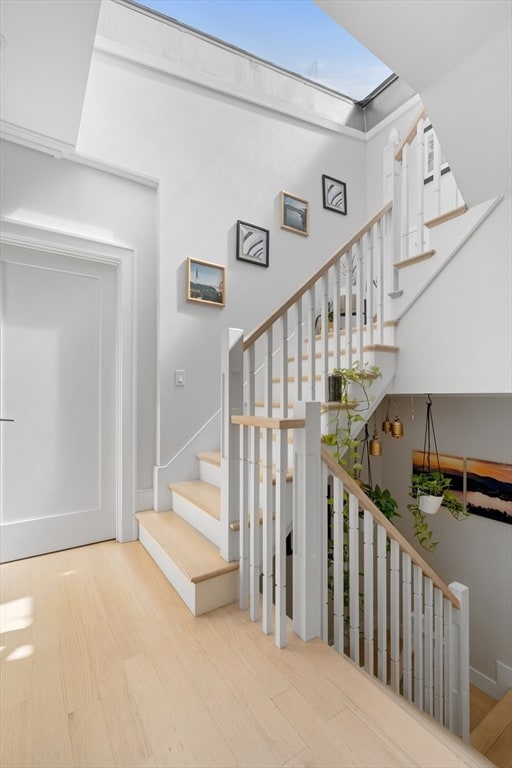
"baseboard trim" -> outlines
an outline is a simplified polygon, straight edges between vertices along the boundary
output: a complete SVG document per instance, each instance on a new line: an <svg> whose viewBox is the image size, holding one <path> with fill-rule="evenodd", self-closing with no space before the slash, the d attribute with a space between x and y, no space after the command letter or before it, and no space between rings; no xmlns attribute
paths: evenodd
<svg viewBox="0 0 512 768"><path fill-rule="evenodd" d="M470 666L470 680L471 684L489 695L496 700L501 699L504 695L512 686L512 668L502 662L496 661L496 681L486 675L475 669Z"/></svg>

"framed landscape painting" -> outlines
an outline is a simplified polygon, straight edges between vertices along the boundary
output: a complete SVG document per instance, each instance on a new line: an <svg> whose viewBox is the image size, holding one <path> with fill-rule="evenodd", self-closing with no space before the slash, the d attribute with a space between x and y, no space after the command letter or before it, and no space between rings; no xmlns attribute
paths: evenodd
<svg viewBox="0 0 512 768"><path fill-rule="evenodd" d="M225 306L225 267L213 263L191 258L187 259L187 273L186 296L187 301L194 302L222 307Z"/></svg>
<svg viewBox="0 0 512 768"><path fill-rule="evenodd" d="M306 200L286 192L281 191L281 228L306 236L309 234L309 202Z"/></svg>
<svg viewBox="0 0 512 768"><path fill-rule="evenodd" d="M467 508L469 512L500 522L512 524L512 465L503 463L468 458L466 462L466 496Z"/></svg>

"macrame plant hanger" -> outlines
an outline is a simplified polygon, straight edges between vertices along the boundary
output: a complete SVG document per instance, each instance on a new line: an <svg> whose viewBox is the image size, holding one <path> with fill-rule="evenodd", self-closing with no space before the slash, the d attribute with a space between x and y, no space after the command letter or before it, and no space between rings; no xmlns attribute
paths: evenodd
<svg viewBox="0 0 512 768"><path fill-rule="evenodd" d="M433 440L437 465L437 472L441 474L439 458L432 413L432 401L430 396L428 393L426 404L427 408L426 413L422 469L423 473L427 472L428 473L432 472L431 463L431 440Z"/></svg>

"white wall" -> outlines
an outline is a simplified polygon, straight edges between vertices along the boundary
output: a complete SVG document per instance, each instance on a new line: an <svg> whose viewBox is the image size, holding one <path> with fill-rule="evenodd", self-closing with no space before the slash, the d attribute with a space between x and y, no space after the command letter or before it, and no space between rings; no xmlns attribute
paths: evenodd
<svg viewBox="0 0 512 768"><path fill-rule="evenodd" d="M512 393L512 308L510 297L512 279L510 211L511 201L510 197L503 200L401 320L396 337L399 348L397 377L394 390L399 393L431 392L444 393Z"/></svg>
<svg viewBox="0 0 512 768"><path fill-rule="evenodd" d="M430 554L421 548L412 533L412 518L407 508L413 449L423 449L425 422L425 396L415 396L414 400L415 420L411 421L411 397L398 397L398 410L405 427L405 438L398 440L380 433L383 446L382 458L373 460L376 473L398 502L402 518L395 521L398 527L447 583L456 580L468 586L470 591L470 662L473 669L473 681L492 695L499 695L498 687L491 683L497 679L497 661L512 671L512 603L510 597L512 578L512 526L474 515L464 521L455 521L444 507L432 518L431 527L439 544L436 553ZM512 464L512 405L510 397L486 396L464 396L442 397L433 396L433 417L439 452L468 458L476 458ZM385 413L383 403L378 416L379 427Z"/></svg>
<svg viewBox="0 0 512 768"><path fill-rule="evenodd" d="M7 142L1 142L2 168L1 215L7 218L132 248L135 252L136 264L136 290L137 400L136 407L137 439L137 489L151 489L155 448L156 296L156 259L155 203L157 195L154 189L71 161L60 159Z"/></svg>
<svg viewBox="0 0 512 768"><path fill-rule="evenodd" d="M266 106L257 106L236 95L250 92L255 72L242 67L237 56L223 57L219 65L219 46L185 36L181 42L159 22L145 18L141 28L132 24L134 11L109 2L103 7L100 28L102 50L93 57L78 146L80 151L159 178L159 303L160 463L165 464L220 406L220 334L229 325L250 331L272 311L353 233L366 217L365 151L364 136L352 130L340 134L339 125L327 122L328 108L321 119L315 116L314 89L289 76L272 71L265 82ZM227 266L227 305L222 309L185 302L185 277L187 256ZM237 218L270 229L270 267L266 269L235 260L235 239ZM311 229L307 238L280 229L279 194L283 189L311 201ZM326 173L347 182L348 216L342 216L322 209L321 174ZM175 388L174 370L186 370L186 387ZM206 83L215 78L215 89L182 78L196 78L199 68ZM179 77L169 71L171 59L179 55ZM338 97L333 96L330 108L334 114L341 109ZM136 48L127 48L123 40Z"/></svg>

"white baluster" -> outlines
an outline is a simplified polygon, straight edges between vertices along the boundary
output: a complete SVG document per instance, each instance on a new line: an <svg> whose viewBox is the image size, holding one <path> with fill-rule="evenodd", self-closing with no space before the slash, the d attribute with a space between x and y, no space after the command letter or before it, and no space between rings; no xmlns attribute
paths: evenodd
<svg viewBox="0 0 512 768"><path fill-rule="evenodd" d="M379 525L377 527L377 563L378 601L377 605L378 639L378 677L382 682L387 683L387 550L387 542L386 529Z"/></svg>
<svg viewBox="0 0 512 768"><path fill-rule="evenodd" d="M433 139L433 177L434 213L433 219L441 214L441 147L432 128Z"/></svg>
<svg viewBox="0 0 512 768"><path fill-rule="evenodd" d="M339 478L335 477L333 481L333 506L334 510L333 517L333 580L334 602L334 648L339 653L344 652L345 634L344 582L345 567L344 556L344 487Z"/></svg>
<svg viewBox="0 0 512 768"><path fill-rule="evenodd" d="M451 697L450 681L451 675L451 656L450 652L452 620L452 604L446 597L443 600L444 607L443 624L444 635L443 656L444 678L444 718L443 723L447 728L451 729L453 722L451 716L451 711L450 707Z"/></svg>
<svg viewBox="0 0 512 768"><path fill-rule="evenodd" d="M417 233L417 252L422 254L425 250L424 208L424 119L419 119L417 126L417 131L416 135L417 141L417 145L416 149L417 153L416 185L417 207L417 215L416 219Z"/></svg>
<svg viewBox="0 0 512 768"><path fill-rule="evenodd" d="M260 448L260 428L249 427L249 508L250 542L250 616L252 621L257 621L259 617L259 585L261 570L261 541L259 521L260 497L259 468Z"/></svg>
<svg viewBox="0 0 512 768"><path fill-rule="evenodd" d="M395 692L399 694L400 688L400 552L398 543L393 540L390 543L390 658L391 662L390 667L390 684Z"/></svg>
<svg viewBox="0 0 512 768"><path fill-rule="evenodd" d="M402 151L401 186L401 226L400 230L401 234L401 251L400 260L407 260L409 257L409 144L404 144Z"/></svg>
<svg viewBox="0 0 512 768"><path fill-rule="evenodd" d="M333 315L333 356L330 368L337 368L341 367L340 360L341 341L340 330L340 313L341 309L340 304L341 291L340 276L340 259L332 269Z"/></svg>
<svg viewBox="0 0 512 768"><path fill-rule="evenodd" d="M433 662L434 646L433 623L433 584L431 579L426 577L424 587L424 707L424 711L431 715L434 715L433 692Z"/></svg>
<svg viewBox="0 0 512 768"><path fill-rule="evenodd" d="M411 557L406 553L402 553L402 583L403 643L403 694L407 699L412 700L413 696L412 677L412 623L411 600L412 596L411 581Z"/></svg>
<svg viewBox="0 0 512 768"><path fill-rule="evenodd" d="M376 314L376 294L375 259L374 248L375 226L368 232L367 239L368 247L367 247L366 270L366 298L367 302L366 311L366 323L368 344L374 344L374 330L373 319ZM377 323L382 321L377 314Z"/></svg>
<svg viewBox="0 0 512 768"><path fill-rule="evenodd" d="M295 350L297 393L297 400L302 400L303 383L302 378L303 380L303 300L301 296L296 303L296 319L295 342L294 348Z"/></svg>
<svg viewBox="0 0 512 768"><path fill-rule="evenodd" d="M332 482L332 478L329 474L328 469L325 463L321 462L321 487L319 502L320 508L325 510L322 516L321 555L322 570L321 601L322 614L321 619L322 630L321 635L324 642L329 644L329 603L330 587L329 583L332 566L329 555L328 524L328 512L329 504L332 503L332 491L330 497L328 491L329 487Z"/></svg>
<svg viewBox="0 0 512 768"><path fill-rule="evenodd" d="M359 627L360 623L359 616L360 609L359 602L359 525L358 502L357 497L350 493L349 496L349 608L350 630L350 656L355 663L359 665Z"/></svg>
<svg viewBox="0 0 512 768"><path fill-rule="evenodd" d="M444 699L443 678L443 595L440 589L435 588L434 593L434 716L438 722L443 723L443 703Z"/></svg>
<svg viewBox="0 0 512 768"><path fill-rule="evenodd" d="M262 619L262 626L264 633L270 634L272 630L272 616L273 606L272 602L273 582L273 503L272 466L273 462L272 429L263 429L263 447L261 467L261 505L263 517L262 526L262 590L263 594Z"/></svg>
<svg viewBox="0 0 512 768"><path fill-rule="evenodd" d="M365 509L364 514L364 594L363 598L364 602L364 664L366 671L370 674L374 674L374 567L373 527L374 529L373 515Z"/></svg>
<svg viewBox="0 0 512 768"><path fill-rule="evenodd" d="M249 463L248 459L249 447L249 427L240 426L240 487L239 510L239 545L240 549L239 600L240 607L243 611L247 608L249 595L249 517L248 513L249 503Z"/></svg>
<svg viewBox="0 0 512 768"><path fill-rule="evenodd" d="M287 510L286 503L287 499L286 486L288 432L280 429L277 434L276 479L276 519L275 526L276 534L275 601L275 642L278 647L283 647L286 643L286 609L287 595L286 572L286 530Z"/></svg>
<svg viewBox="0 0 512 768"><path fill-rule="evenodd" d="M330 300L329 297L329 291L328 272L321 277L321 323L320 346L320 356L318 368L322 378L321 398L326 400L327 386L328 364L329 336L328 305Z"/></svg>
<svg viewBox="0 0 512 768"><path fill-rule="evenodd" d="M356 283L354 296L355 304L351 309L356 311L356 330L355 337L356 357L363 366L364 362L364 307L365 285L365 274L364 263L366 256L364 249L364 237L354 245L356 255L355 262Z"/></svg>
<svg viewBox="0 0 512 768"><path fill-rule="evenodd" d="M308 291L309 299L309 324L308 337L310 341L308 352L308 374L309 378L308 387L309 398L314 401L315 397L316 360L315 310L315 288L313 287Z"/></svg>
<svg viewBox="0 0 512 768"><path fill-rule="evenodd" d="M414 660L413 664L414 676L414 702L419 709L423 709L423 604L423 575L420 567L414 564L413 569L413 587L414 591L413 598L414 603L413 616Z"/></svg>
<svg viewBox="0 0 512 768"><path fill-rule="evenodd" d="M281 393L280 395L281 403L281 412L285 419L288 415L289 387L289 371L288 348L288 316L285 312L280 321L281 340L280 349L281 347L280 365Z"/></svg>

